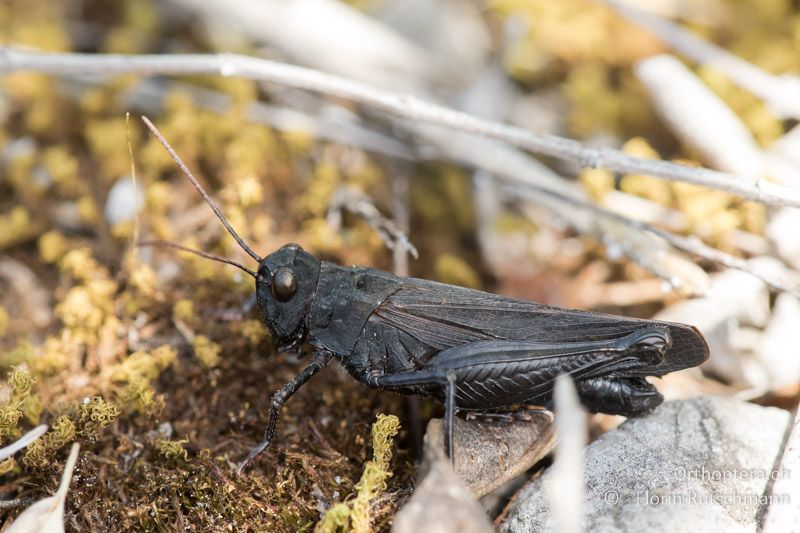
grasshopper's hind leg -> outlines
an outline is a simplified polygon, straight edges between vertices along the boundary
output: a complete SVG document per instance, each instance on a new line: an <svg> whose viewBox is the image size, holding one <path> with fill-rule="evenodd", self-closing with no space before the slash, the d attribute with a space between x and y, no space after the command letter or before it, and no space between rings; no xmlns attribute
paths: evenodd
<svg viewBox="0 0 800 533"><path fill-rule="evenodd" d="M454 443L453 434L456 410L456 373L452 370L448 370L446 374L445 405L444 428L445 447L451 464L455 465Z"/></svg>
<svg viewBox="0 0 800 533"><path fill-rule="evenodd" d="M598 377L576 381L576 387L581 401L587 409L593 412L600 412L623 415L629 417L645 415L663 402L663 397L654 386L642 378L624 378Z"/></svg>

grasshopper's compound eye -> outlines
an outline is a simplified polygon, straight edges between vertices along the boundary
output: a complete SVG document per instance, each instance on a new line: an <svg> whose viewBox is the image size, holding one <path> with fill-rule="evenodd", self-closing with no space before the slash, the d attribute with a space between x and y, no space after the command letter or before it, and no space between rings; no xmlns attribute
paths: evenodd
<svg viewBox="0 0 800 533"><path fill-rule="evenodd" d="M295 274L290 269L283 267L277 269L273 275L272 291L275 298L281 302L285 302L291 299L294 295L297 289L297 282Z"/></svg>

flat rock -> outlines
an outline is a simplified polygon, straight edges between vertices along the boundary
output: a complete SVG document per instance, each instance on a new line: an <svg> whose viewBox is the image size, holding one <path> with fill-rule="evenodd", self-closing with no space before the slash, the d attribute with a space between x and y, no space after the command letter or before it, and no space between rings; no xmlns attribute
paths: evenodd
<svg viewBox="0 0 800 533"><path fill-rule="evenodd" d="M482 416L473 420L456 417L454 429L455 472L476 498L484 496L527 470L550 452L556 441L552 412L542 409L531 409L503 416ZM444 450L443 424L441 419L434 419L428 423L424 446Z"/></svg>
<svg viewBox="0 0 800 533"><path fill-rule="evenodd" d="M755 531L757 522L768 506L787 505L799 495L773 494L769 503L764 496L772 478L796 474L774 469L780 455L790 419L788 412L777 408L763 407L731 398L701 397L690 400L666 402L647 417L628 420L616 430L606 433L588 447L585 454L586 496L584 528L593 532L685 531L689 526L694 533L709 531ZM551 531L554 527L543 487L551 475L549 470L521 490L509 508L500 530L506 532Z"/></svg>

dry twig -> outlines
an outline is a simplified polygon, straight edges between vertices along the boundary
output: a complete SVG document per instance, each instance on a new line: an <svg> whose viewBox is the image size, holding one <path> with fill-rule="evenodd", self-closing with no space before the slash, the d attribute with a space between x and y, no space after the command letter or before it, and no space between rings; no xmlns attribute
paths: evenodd
<svg viewBox="0 0 800 533"><path fill-rule="evenodd" d="M575 140L549 135L538 135L522 128L480 118L407 95L399 94L319 71L268 60L233 54L127 55L110 54L48 53L22 50L10 47L0 47L0 72L33 71L69 76L88 75L142 74L147 75L162 74L183 75L214 74L228 77L233 76L269 82L346 98L402 118L429 123L500 140L539 154L574 162L585 168L607 168L622 173L651 175L672 181L680 181L726 191L754 201L775 205L800 207L800 190L779 185L760 179L754 182L733 174L657 160L637 158L609 148L589 148Z"/></svg>

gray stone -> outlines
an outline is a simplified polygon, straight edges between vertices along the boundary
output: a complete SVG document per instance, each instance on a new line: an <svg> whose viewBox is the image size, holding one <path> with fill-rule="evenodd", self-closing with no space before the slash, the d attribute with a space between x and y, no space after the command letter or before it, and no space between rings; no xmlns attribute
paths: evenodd
<svg viewBox="0 0 800 533"><path fill-rule="evenodd" d="M660 531L684 531L689 528L696 533L707 531L755 531L756 523L765 506L763 500L771 476L791 475L791 472L773 472L789 422L789 412L780 409L759 406L731 398L701 397L690 400L666 402L649 416L627 421L616 430L606 433L588 447L585 452L586 496L584 528L593 532ZM543 487L551 475L549 470L520 491L507 514L500 530L506 532L549 531L554 529ZM773 494L771 506L788 504L789 500L800 496Z"/></svg>

